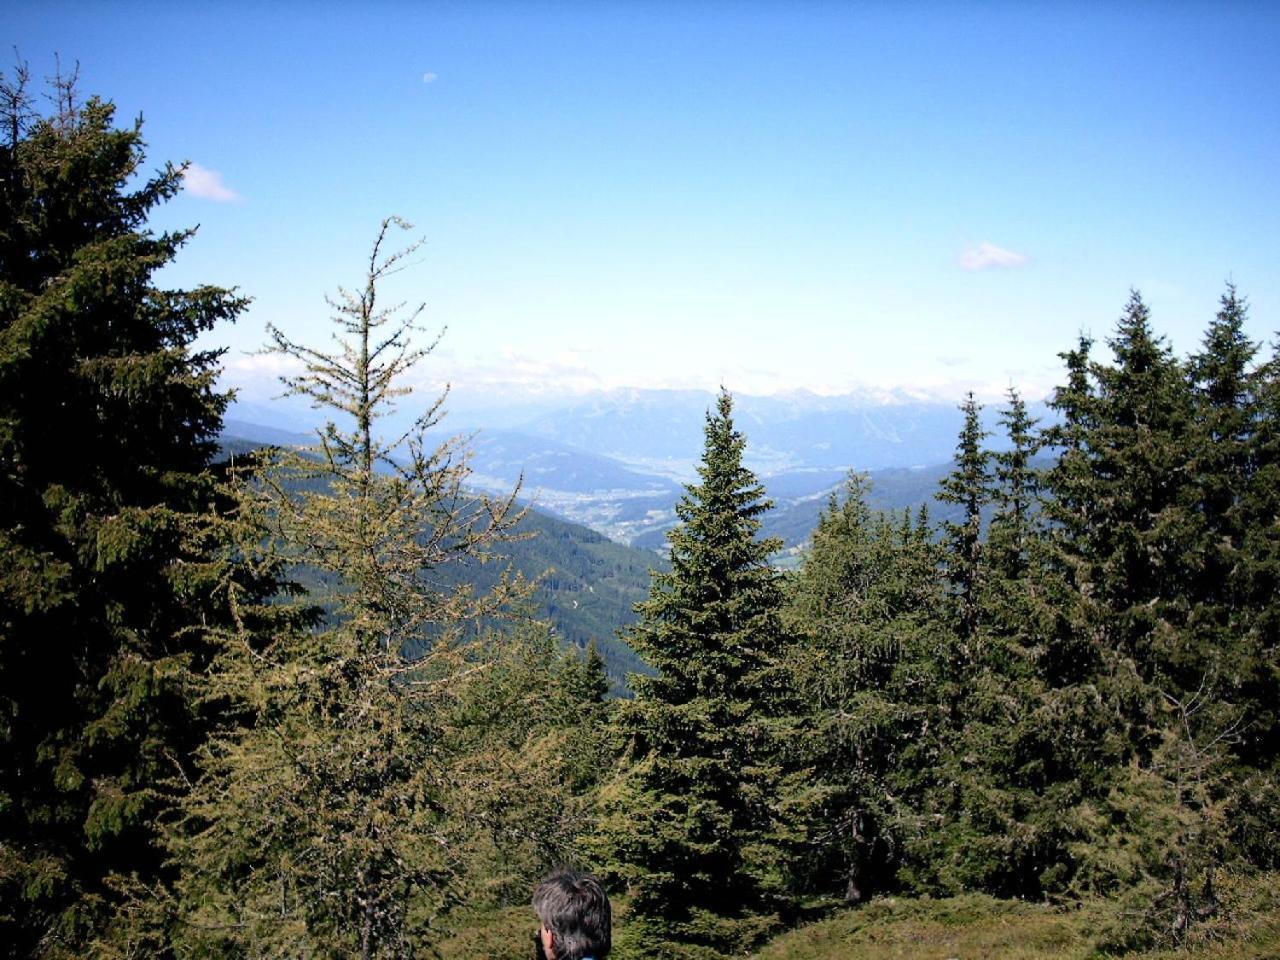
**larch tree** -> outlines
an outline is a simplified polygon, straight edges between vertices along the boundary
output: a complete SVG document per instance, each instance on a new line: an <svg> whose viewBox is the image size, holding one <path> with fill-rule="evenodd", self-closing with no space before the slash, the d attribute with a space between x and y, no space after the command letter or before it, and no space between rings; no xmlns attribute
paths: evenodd
<svg viewBox="0 0 1280 960"><path fill-rule="evenodd" d="M434 446L427 435L441 415L443 396L430 403L405 433L384 439L378 423L408 391L403 378L432 349L412 343L421 309L382 304L383 285L412 258L417 245L387 253L389 236L408 225L394 217L382 222L360 288L332 299L337 348L328 352L299 344L273 326L271 349L302 367L283 382L332 417L309 451L282 451L241 493L267 533L267 553L284 557L310 578L329 585L324 621L313 628L227 637L208 684L207 697L227 707L227 724L201 752L199 776L170 832L171 855L183 868L178 900L184 948L202 953L356 955L363 958L412 956L439 932L449 910L460 902L477 824L461 813L476 790L502 790L492 766L459 762L459 750L476 738L459 731L468 681L490 669L484 630L522 593L519 583L504 577L490 593L440 585L437 577L447 565L485 563L519 518L511 497L496 501L469 491L465 453L454 439Z"/></svg>

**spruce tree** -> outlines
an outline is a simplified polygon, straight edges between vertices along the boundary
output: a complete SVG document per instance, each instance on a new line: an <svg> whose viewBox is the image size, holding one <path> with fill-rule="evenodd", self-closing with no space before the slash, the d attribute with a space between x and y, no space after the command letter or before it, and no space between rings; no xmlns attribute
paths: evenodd
<svg viewBox="0 0 1280 960"><path fill-rule="evenodd" d="M1001 412L999 421L1005 432L1009 447L993 455L994 471L992 497L995 507L988 535L988 578L996 584L1022 581L1031 564L1031 555L1037 534L1039 477L1033 462L1039 443L1036 431L1038 421L1029 414L1025 403L1016 389L1011 387L1007 393L1008 405ZM989 599L984 605L989 608L997 605ZM1014 618L1005 617L1006 623Z"/></svg>
<svg viewBox="0 0 1280 960"><path fill-rule="evenodd" d="M1274 701L1264 694L1267 654L1251 627L1257 612L1271 603L1252 595L1249 575L1251 554L1245 541L1258 542L1254 531L1267 529L1265 516L1256 512L1260 458L1259 434L1265 431L1265 366L1255 374L1252 367L1259 347L1243 334L1248 305L1230 283L1221 299L1220 309L1205 333L1201 350L1190 358L1189 370L1194 394L1190 468L1194 485L1190 494L1201 524L1203 574L1188 586L1193 604L1188 623L1206 653L1221 699L1233 703L1249 721L1240 746L1248 764L1262 759L1256 747L1273 739L1268 731Z"/></svg>
<svg viewBox="0 0 1280 960"><path fill-rule="evenodd" d="M1095 511L1083 548L1096 598L1110 609L1107 638L1111 650L1132 658L1143 680L1177 683L1181 689L1197 690L1201 682L1197 652L1181 639L1187 611L1185 592L1202 571L1203 556L1197 550L1197 519L1187 500L1191 398L1182 367L1165 341L1153 332L1148 308L1135 291L1110 343L1116 363L1094 365L1093 372L1098 385L1100 418L1091 438Z"/></svg>
<svg viewBox="0 0 1280 960"><path fill-rule="evenodd" d="M1250 443L1257 428L1258 415L1252 370L1259 346L1246 337L1243 330L1249 309L1233 284L1228 284L1217 314L1204 335L1201 350L1190 358L1189 368L1195 399L1195 474L1200 487L1200 508L1217 537L1225 538L1227 546L1237 550L1242 534L1240 508L1253 467L1250 461ZM1221 583L1223 571L1232 567L1230 559L1219 561L1217 575L1212 578Z"/></svg>
<svg viewBox="0 0 1280 960"><path fill-rule="evenodd" d="M766 916L775 907L767 899L776 865L768 844L776 779L773 721L778 711L778 658L782 644L780 576L768 563L779 542L758 537L761 515L770 507L760 483L742 463L745 441L733 424L731 395L723 391L707 417L699 483L689 486L676 509L681 523L669 533L671 570L654 574L651 597L639 605L640 620L626 638L654 671L651 675L632 675L634 699L621 705L620 728L626 743L622 781L609 787L607 832L617 873L628 886L639 921L634 930L665 941L664 953L680 956L681 946L734 950L751 937L753 912Z"/></svg>
<svg viewBox="0 0 1280 960"><path fill-rule="evenodd" d="M582 705L582 709L589 710L597 708L605 703L609 690L608 677L604 658L595 639L592 638L585 649L579 651L576 647L566 653L565 672L569 694L572 700Z"/></svg>
<svg viewBox="0 0 1280 960"><path fill-rule="evenodd" d="M1054 401L1064 420L1049 432L1049 442L1060 449L1058 462L1046 478L1051 496L1045 509L1055 526L1056 562L1081 603L1081 634L1093 634L1097 654L1130 665L1135 682L1176 683L1179 689L1196 689L1201 679L1194 645L1183 642L1189 603L1186 591L1200 571L1204 559L1190 476L1191 395L1182 366L1151 326L1148 308L1135 291L1110 342L1115 364L1093 361L1078 353L1068 355L1069 383Z"/></svg>
<svg viewBox="0 0 1280 960"><path fill-rule="evenodd" d="M73 77L54 79L49 116L35 110L24 66L0 86L0 464L0 817L0 956L83 956L119 911L124 891L159 883L164 873L154 824L168 804L167 781L182 770L206 729L190 678L207 663L206 627L228 622L219 587L232 572L218 558L218 478L212 466L227 396L215 389L219 352L194 348L198 335L238 316L247 302L226 288L169 289L157 283L157 272L173 261L194 231L155 234L147 227L149 215L181 189L181 169L168 163L146 177L141 123L117 127L112 103L95 98L80 102ZM269 571L264 582L243 586L257 594L274 592Z"/></svg>
<svg viewBox="0 0 1280 960"><path fill-rule="evenodd" d="M1280 818L1280 713L1280 588L1280 342L1276 343L1269 358L1248 375L1247 392L1254 414L1252 430L1245 443L1248 475L1243 491L1233 500L1236 520L1232 526L1239 537L1237 561L1230 570L1231 606L1230 612L1228 677L1237 685L1242 722L1234 752L1241 767L1232 802L1231 820L1234 842L1249 861L1271 869L1280 868L1280 839L1274 826ZM1243 306L1229 289L1223 308Z"/></svg>
<svg viewBox="0 0 1280 960"><path fill-rule="evenodd" d="M788 779L783 816L799 826L798 836L788 846L790 866L800 893L834 896L853 904L898 884L908 838L920 835L922 797L938 764L939 685L951 645L944 623L942 586L927 524L915 525L906 511L901 522L868 508L866 479L852 474L840 498L833 495L821 517L801 567L788 587L787 626L796 640L787 657L804 716L793 745L800 758L799 770Z"/></svg>
<svg viewBox="0 0 1280 960"><path fill-rule="evenodd" d="M940 483L937 499L958 508L958 517L943 524L941 559L948 590L947 642L939 645L936 663L940 675L934 691L941 709L934 735L938 742L938 766L920 805L926 827L913 844L916 884L945 889L968 886L970 870L954 861L973 852L976 846L971 820L975 813L973 799L982 796L989 784L982 765L994 744L974 735L981 715L981 731L988 730L986 703L973 703L975 696L986 689L984 596L988 579L986 549L983 539L983 510L991 501L990 455L982 445L987 433L980 422L981 407L970 391L960 409L964 415L952 471Z"/></svg>
<svg viewBox="0 0 1280 960"><path fill-rule="evenodd" d="M1091 375L1093 339L1081 334L1074 349L1060 353L1066 372L1066 383L1056 388L1048 404L1059 420L1042 431L1039 445L1054 458L1040 476L1042 515L1045 521L1040 546L1042 590L1043 637L1037 658L1037 670L1052 690L1071 690L1089 686L1101 670L1102 645L1097 638L1097 606L1088 603L1088 570L1081 547L1087 538L1099 507L1093 475L1092 437L1099 420L1097 392ZM1078 707L1065 707L1067 713L1079 716Z"/></svg>
<svg viewBox="0 0 1280 960"><path fill-rule="evenodd" d="M1038 444L1034 423L1017 391L1011 388L999 421L1006 430L1007 448L990 456L992 516L982 556L977 631L969 645L972 661L960 668L959 701L948 728L940 768L942 789L934 793L932 810L938 817L935 863L937 882L944 890L979 889L1006 896L1041 896L1045 890L1044 876L1062 857L1060 817L1052 795L1063 775L1053 766L1054 740L1061 732L1046 715L1047 689L1036 662L1053 628L1043 573L1043 547L1038 516L1038 476L1031 462Z"/></svg>
<svg viewBox="0 0 1280 960"><path fill-rule="evenodd" d="M979 630L980 604L984 576L982 512L991 499L990 456L982 444L987 434L980 422L981 406L970 392L961 407L964 419L958 442L953 470L941 482L937 500L957 506L960 511L959 520L944 523L945 563L946 573L951 589L956 627L963 649L967 649Z"/></svg>
<svg viewBox="0 0 1280 960"><path fill-rule="evenodd" d="M1069 356L1072 379L1057 400L1065 421L1049 433L1061 449L1058 465L1050 472L1047 511L1054 522L1052 567L1069 589L1061 599L1079 650L1071 679L1053 691L1052 706L1093 701L1092 710L1069 709L1061 741L1093 745L1074 754L1076 796L1064 810L1075 887L1109 891L1142 881L1156 903L1190 876L1202 885L1216 867L1222 844L1205 834L1208 792L1188 792L1188 756L1208 757L1206 744L1220 746L1231 738L1235 711L1223 693L1219 651L1198 622L1204 579L1215 556L1202 503L1205 486L1198 476L1194 397L1186 370L1152 328L1147 304L1134 292L1111 338L1112 364ZM1200 783L1218 780L1226 756L1220 750L1195 773Z"/></svg>
<svg viewBox="0 0 1280 960"><path fill-rule="evenodd" d="M1204 651L1221 699L1234 703L1252 726L1266 725L1265 714L1271 705L1257 699L1258 681L1267 672L1265 650L1257 645L1250 624L1258 605L1250 595L1249 576L1241 576L1250 566L1245 544L1254 522L1248 515L1257 476L1256 437L1265 428L1262 385L1266 367L1254 374L1253 366L1258 346L1243 334L1248 305L1230 283L1221 299L1219 311L1205 333L1201 350L1190 358L1189 369L1193 392L1193 413L1190 442L1193 505L1200 521L1203 574L1188 586L1193 606L1188 621ZM1246 733L1244 753L1252 763L1258 757L1247 745L1252 738Z"/></svg>
<svg viewBox="0 0 1280 960"><path fill-rule="evenodd" d="M559 725L567 732L562 754L570 771L570 793L578 797L593 792L610 770L615 759L609 721L612 707L608 699L609 681L604 659L593 637L584 651L574 647L563 652L560 663L559 683L563 696Z"/></svg>

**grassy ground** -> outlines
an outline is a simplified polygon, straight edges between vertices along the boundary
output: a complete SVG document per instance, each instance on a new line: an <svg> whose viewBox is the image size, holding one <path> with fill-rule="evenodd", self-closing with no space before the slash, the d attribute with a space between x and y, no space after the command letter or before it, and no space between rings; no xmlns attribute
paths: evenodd
<svg viewBox="0 0 1280 960"><path fill-rule="evenodd" d="M945 900L884 898L781 935L756 954L754 960L1088 960L1101 956L1098 948L1117 921L1117 906L1100 900L1068 909L970 895ZM1270 876L1237 892L1232 913L1208 938L1180 950L1126 954L1133 960L1280 960L1280 876ZM456 934L436 945L442 960L527 960L532 954L531 936L536 923L528 906L489 911L478 915ZM615 923L619 932L626 923L625 907Z"/></svg>
<svg viewBox="0 0 1280 960"><path fill-rule="evenodd" d="M1088 925L1079 914L1064 914L1042 907L973 896L938 901L884 899L780 936L759 954L759 960L861 960L874 957L878 960L946 960L950 958L1000 958L1004 960L1030 960L1051 957L1061 960L1083 960L1094 953Z"/></svg>
<svg viewBox="0 0 1280 960"><path fill-rule="evenodd" d="M944 900L883 899L779 936L757 955L757 960L1083 960L1100 956L1099 946L1118 921L1115 905L1100 901L1065 910L1043 905L1000 900L972 895ZM1218 939L1203 938L1181 950L1129 953L1128 957L1155 960L1280 960L1280 898L1270 886L1260 885L1242 897L1235 913L1211 933Z"/></svg>

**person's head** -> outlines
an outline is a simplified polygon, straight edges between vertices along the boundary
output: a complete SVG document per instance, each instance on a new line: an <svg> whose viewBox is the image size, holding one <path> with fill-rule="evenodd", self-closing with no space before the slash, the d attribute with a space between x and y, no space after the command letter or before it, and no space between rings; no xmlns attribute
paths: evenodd
<svg viewBox="0 0 1280 960"><path fill-rule="evenodd" d="M581 960L588 957L605 960L611 947L611 905L602 885L593 876L566 870L552 874L542 881L534 891L532 904L541 924L539 933L546 955L554 960Z"/></svg>

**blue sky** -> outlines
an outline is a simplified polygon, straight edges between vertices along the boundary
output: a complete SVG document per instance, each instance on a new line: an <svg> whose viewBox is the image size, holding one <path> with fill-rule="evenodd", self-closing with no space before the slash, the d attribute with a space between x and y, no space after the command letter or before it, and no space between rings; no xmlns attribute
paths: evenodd
<svg viewBox="0 0 1280 960"><path fill-rule="evenodd" d="M727 385L740 392L906 390L952 400L970 386L992 396L1012 383L1037 396L1058 380L1057 354L1083 329L1105 337L1133 286L1147 295L1157 325L1182 353L1195 347L1228 277L1251 299L1253 336L1270 341L1280 322L1280 4L743 3L282 4L9 4L0 15L2 34L40 76L51 72L54 52L81 65L82 89L114 99L124 119L143 113L150 161L192 160L190 188L155 218L159 228L200 223L200 232L166 280L231 284L255 298L248 315L210 341L229 346L228 378L254 393L272 365L245 353L262 343L268 320L304 341L326 337L324 294L356 282L380 217L399 213L427 240L420 265L397 279L398 295L427 302L427 320L449 330L424 375L477 390L502 381L556 387Z"/></svg>

